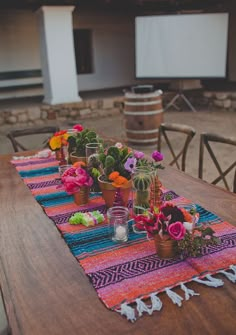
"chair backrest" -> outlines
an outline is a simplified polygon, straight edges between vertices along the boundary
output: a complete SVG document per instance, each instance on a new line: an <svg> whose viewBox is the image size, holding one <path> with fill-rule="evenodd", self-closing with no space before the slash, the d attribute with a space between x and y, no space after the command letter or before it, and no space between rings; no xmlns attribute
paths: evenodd
<svg viewBox="0 0 236 335"><path fill-rule="evenodd" d="M226 179L226 175L235 168L234 180L233 185L233 190L236 194L236 153L234 153L234 156L230 150L230 156L232 156L232 164L227 168L223 171L221 162L221 166L216 156L217 149L212 147L212 142L236 146L236 138L234 137L227 137L216 134L210 133L202 133L200 139L199 163L199 178L203 179L204 148L206 147L207 150L219 174L220 175L211 182L211 183L215 185L219 183L221 180L224 184L226 189L229 191L231 190ZM222 158L222 154L218 154L218 156Z"/></svg>
<svg viewBox="0 0 236 335"><path fill-rule="evenodd" d="M34 127L22 129L18 129L10 131L7 135L11 142L14 150L15 152L22 151L26 151L30 148L26 148L25 145L20 142L19 139L16 140L16 138L20 138L27 136L30 136L42 134L46 134L50 135L47 137L49 137L56 132L59 131L59 127L55 126L49 126L45 127ZM44 142L41 146L46 147L47 143ZM40 148L40 144L36 146ZM33 137L30 141L32 142Z"/></svg>
<svg viewBox="0 0 236 335"><path fill-rule="evenodd" d="M169 165L176 165L179 170L185 171L186 157L188 148L191 141L195 135L196 131L193 127L185 125L178 124L172 123L162 123L159 128L158 141L158 151L161 151L162 136L165 140L173 158ZM176 154L175 149L174 149L169 136L168 137L168 132L174 132L179 133L184 135L184 140L183 145L178 153ZM180 166L179 160L181 157L181 164Z"/></svg>

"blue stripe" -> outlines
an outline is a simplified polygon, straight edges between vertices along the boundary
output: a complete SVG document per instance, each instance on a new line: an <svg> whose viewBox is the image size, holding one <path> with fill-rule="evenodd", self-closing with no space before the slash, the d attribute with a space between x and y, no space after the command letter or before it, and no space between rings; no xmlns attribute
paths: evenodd
<svg viewBox="0 0 236 335"><path fill-rule="evenodd" d="M119 243L112 241L109 235L109 226L104 226L102 227L94 228L90 230L83 231L78 233L67 233L63 235L64 238L74 256L79 256L84 253L89 254L89 253L100 252L105 249L113 250L113 248L122 247ZM129 225L129 238L126 244L131 244L135 241L141 241L146 240L146 234L138 234L134 233L132 228L133 220L130 220Z"/></svg>
<svg viewBox="0 0 236 335"><path fill-rule="evenodd" d="M26 171L19 171L19 173L22 178L33 177L42 176L51 174L58 173L58 166L53 166L55 167L51 167L45 168L32 170Z"/></svg>
<svg viewBox="0 0 236 335"><path fill-rule="evenodd" d="M73 195L70 195L68 194L64 191L59 191L61 192L57 192L48 194L39 195L35 196L35 198L42 206L47 207L51 207L66 203L73 202ZM90 193L89 198L92 199L96 198L101 196L100 193Z"/></svg>

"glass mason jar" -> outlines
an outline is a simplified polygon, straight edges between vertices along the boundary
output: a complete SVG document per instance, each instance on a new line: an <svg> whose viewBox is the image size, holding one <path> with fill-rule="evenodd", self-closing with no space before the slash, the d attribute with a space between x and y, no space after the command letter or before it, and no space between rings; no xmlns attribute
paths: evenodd
<svg viewBox="0 0 236 335"><path fill-rule="evenodd" d="M108 223L109 234L111 238L114 242L122 243L127 241L128 239L128 224L129 212L128 208L121 206L116 206L108 209L107 213Z"/></svg>

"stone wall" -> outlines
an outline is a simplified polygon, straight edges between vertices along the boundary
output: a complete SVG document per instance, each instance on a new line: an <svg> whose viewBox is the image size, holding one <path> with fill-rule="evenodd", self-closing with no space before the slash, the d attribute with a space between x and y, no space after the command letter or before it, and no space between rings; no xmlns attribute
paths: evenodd
<svg viewBox="0 0 236 335"><path fill-rule="evenodd" d="M37 104L39 105L30 105L30 103L24 107L20 106L16 107L14 106L0 109L0 129L6 126L13 127L23 127L36 125L40 126L48 123L49 122L55 122L60 125L64 123L79 121L83 119L90 118L105 117L111 115L115 115L119 114L123 111L124 101L124 96L119 97L101 98L88 100L84 100L78 103L55 105ZM210 92L206 91L199 94L190 95L186 94L197 110L203 109L207 109L213 106L217 108L236 112L236 92ZM163 94L163 105L165 106L171 99L175 93L166 92L168 93ZM187 107L184 101L179 101L178 99L177 104L181 109L186 109Z"/></svg>
<svg viewBox="0 0 236 335"><path fill-rule="evenodd" d="M208 100L208 104L213 106L217 108L233 111L236 111L236 92L206 92L208 91L204 92L204 97Z"/></svg>
<svg viewBox="0 0 236 335"><path fill-rule="evenodd" d="M54 105L38 104L37 106L33 106L19 107L12 107L4 108L0 110L0 126L2 127L6 125L19 126L24 126L41 125L45 124L49 121L57 121L59 124L68 122L78 121L82 119L89 118L104 117L110 115L115 115L121 113L123 109L123 105L124 97L112 97L114 98L98 99L88 100L84 100L78 103Z"/></svg>

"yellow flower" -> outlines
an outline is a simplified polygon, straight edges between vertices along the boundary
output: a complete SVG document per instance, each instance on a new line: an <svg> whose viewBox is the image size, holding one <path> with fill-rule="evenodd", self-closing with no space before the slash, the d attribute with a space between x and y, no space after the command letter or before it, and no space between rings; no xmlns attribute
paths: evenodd
<svg viewBox="0 0 236 335"><path fill-rule="evenodd" d="M61 148L61 137L59 136L55 136L51 137L51 138L49 142L49 145L51 149L52 150L56 150Z"/></svg>

